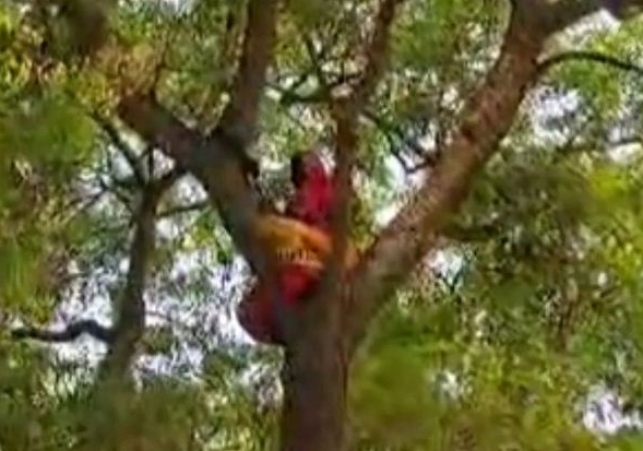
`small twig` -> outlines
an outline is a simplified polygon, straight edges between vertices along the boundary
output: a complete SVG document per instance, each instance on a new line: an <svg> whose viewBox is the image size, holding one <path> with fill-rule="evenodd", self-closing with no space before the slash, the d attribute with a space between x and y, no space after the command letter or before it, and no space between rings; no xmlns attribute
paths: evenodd
<svg viewBox="0 0 643 451"><path fill-rule="evenodd" d="M158 189L161 194L170 188L179 180L187 174L187 172L184 168L176 167L163 175L153 182L154 189Z"/></svg>
<svg viewBox="0 0 643 451"><path fill-rule="evenodd" d="M114 195L123 205L131 214L133 211L132 204L132 199L123 194L116 186L110 186L105 180L99 179L97 182L101 189L105 193L110 193Z"/></svg>
<svg viewBox="0 0 643 451"><path fill-rule="evenodd" d="M19 328L12 330L11 335L13 339L29 339L52 343L62 343L74 341L82 335L86 334L99 341L109 344L113 339L113 330L100 324L94 320L80 320L67 325L64 329L58 331L28 327Z"/></svg>
<svg viewBox="0 0 643 451"><path fill-rule="evenodd" d="M161 212L156 216L159 218L165 218L170 217L176 215L198 211L202 210L206 208L211 205L211 201L206 199L207 200L199 201L185 205L180 205L173 207Z"/></svg>
<svg viewBox="0 0 643 451"><path fill-rule="evenodd" d="M613 56L593 51L567 51L551 56L541 62L538 69L541 74L547 71L551 68L562 63L572 61L585 61L597 63L609 66L613 68L629 72L633 72L639 75L643 76L643 67L637 65L631 62L623 60Z"/></svg>
<svg viewBox="0 0 643 451"><path fill-rule="evenodd" d="M323 85L316 89L312 92L305 94L297 92L296 88L292 86L287 88L275 83L268 83L268 87L275 90L281 95L280 104L287 107L297 103L304 104L317 104L325 102L329 99L329 93L340 86L345 85L359 78L359 74L352 73L338 75L337 78L331 81L325 80Z"/></svg>

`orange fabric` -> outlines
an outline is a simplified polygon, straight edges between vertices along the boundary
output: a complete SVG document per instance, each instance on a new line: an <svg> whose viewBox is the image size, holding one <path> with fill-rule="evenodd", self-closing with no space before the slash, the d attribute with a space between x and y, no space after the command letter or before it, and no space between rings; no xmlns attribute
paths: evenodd
<svg viewBox="0 0 643 451"><path fill-rule="evenodd" d="M332 251L332 245L328 232L329 221L333 200L333 186L331 178L326 172L320 159L314 153L303 157L303 173L296 182L297 191L287 210L290 218L273 215L262 216L258 225L260 237L275 251L280 262L276 284L277 291L286 309L294 309L294 313L318 281L323 267L324 261ZM256 282L241 302L238 312L239 321L246 331L257 341L272 344L283 344L283 335L276 320L277 307L265 284ZM357 251L349 244L345 265L352 267L357 261Z"/></svg>
<svg viewBox="0 0 643 451"><path fill-rule="evenodd" d="M276 250L277 254L284 256L279 260L291 262L295 259L310 266L321 268L324 259L327 259L332 251L332 245L330 237L326 232L316 227L310 226L301 221L276 215L266 215L261 218L258 228L261 239L272 249ZM358 256L356 249L349 242L345 264L351 268L356 263Z"/></svg>

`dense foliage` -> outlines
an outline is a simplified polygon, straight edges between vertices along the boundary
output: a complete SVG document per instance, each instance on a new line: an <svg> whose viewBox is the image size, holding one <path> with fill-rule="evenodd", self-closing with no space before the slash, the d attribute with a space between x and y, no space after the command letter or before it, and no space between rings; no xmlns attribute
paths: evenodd
<svg viewBox="0 0 643 451"><path fill-rule="evenodd" d="M171 171L172 164L109 114L122 84L154 82L158 97L187 124L208 131L219 117L235 68L246 3L217 0L125 2L113 11L111 25L130 48L128 75L113 82L119 55L112 55L96 68L83 68L68 55L71 39L63 24L48 25L31 2L0 1L0 321L0 448L7 451L80 449L195 450L265 450L274 447L280 392L278 351L253 345L236 324L233 313L249 273L200 187L191 177L181 177L165 192L157 208L155 246L145 293L145 333L135 365L135 389L111 388L95 378L106 345L88 335L64 344L17 340L10 331L21 326L62 328L84 318L108 326L116 317L127 274L131 238L143 180ZM643 87L641 72L572 58L548 72L527 99L501 149L477 182L461 213L451 221L439 246L378 318L354 364L350 397L350 444L354 450L641 449L643 440L634 427L607 436L586 419L616 415L618 421L635 420L643 399L643 309L640 294L643 260L641 158ZM409 1L394 28L391 61L365 118L356 179L360 201L354 212L355 241L366 244L431 167L465 99L493 62L506 23L507 3L470 0ZM260 116L261 136L251 152L261 160L263 194L274 199L287 194L287 156L329 139L333 122L317 97L320 67L330 87L351 76L375 1L290 0L280 20L278 44ZM643 20L618 24L603 14L554 40L552 48L582 47L634 63L642 59ZM43 54L44 41L57 60Z"/></svg>

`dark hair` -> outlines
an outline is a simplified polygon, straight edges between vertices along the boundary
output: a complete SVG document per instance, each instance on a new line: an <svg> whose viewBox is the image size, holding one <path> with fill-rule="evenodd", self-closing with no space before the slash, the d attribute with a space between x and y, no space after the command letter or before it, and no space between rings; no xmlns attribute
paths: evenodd
<svg viewBox="0 0 643 451"><path fill-rule="evenodd" d="M301 154L296 154L290 158L290 176L292 184L297 188L302 184L305 177L305 168L304 159Z"/></svg>

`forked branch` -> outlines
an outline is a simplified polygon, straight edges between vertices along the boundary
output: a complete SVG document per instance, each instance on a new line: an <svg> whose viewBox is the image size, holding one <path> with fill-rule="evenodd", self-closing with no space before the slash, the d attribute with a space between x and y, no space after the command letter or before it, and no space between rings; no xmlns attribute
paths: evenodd
<svg viewBox="0 0 643 451"><path fill-rule="evenodd" d="M386 228L361 262L351 284L351 311L345 317L345 328L353 333L352 344L358 344L370 319L391 296L394 290L429 252L450 214L456 211L467 196L475 176L494 153L503 137L509 132L515 115L527 91L537 80L540 73L537 61L548 37L601 8L601 2L588 0L563 0L553 3L540 0L515 0L510 22L499 57L483 83L467 102L452 135L452 141L443 149L442 156L424 185Z"/></svg>

